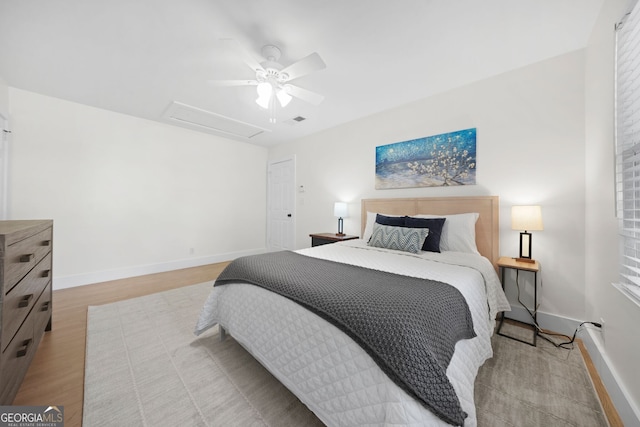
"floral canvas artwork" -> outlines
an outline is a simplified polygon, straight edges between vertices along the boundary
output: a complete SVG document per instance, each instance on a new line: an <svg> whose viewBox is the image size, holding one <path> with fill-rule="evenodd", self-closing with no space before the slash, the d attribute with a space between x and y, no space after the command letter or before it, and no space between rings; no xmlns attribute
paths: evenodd
<svg viewBox="0 0 640 427"><path fill-rule="evenodd" d="M470 185L476 185L476 128L463 130L380 146L376 147L376 189Z"/></svg>

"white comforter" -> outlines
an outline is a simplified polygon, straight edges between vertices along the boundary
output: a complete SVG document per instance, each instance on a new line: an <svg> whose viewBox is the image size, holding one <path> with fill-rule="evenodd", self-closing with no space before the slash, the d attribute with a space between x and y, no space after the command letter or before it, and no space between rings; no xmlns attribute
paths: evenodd
<svg viewBox="0 0 640 427"><path fill-rule="evenodd" d="M234 284L214 288L204 306L196 327L196 335L219 323L262 364L318 416L326 424L332 426L400 426L433 426L448 425L393 383L367 354L350 338L336 327L286 298L249 284ZM496 273L489 261L478 255L453 252L414 254L369 247L360 239L296 251L305 255L406 275L443 281L457 287L467 300L473 319L476 338L459 341L446 373L458 395L462 407L468 415L464 426L477 425L474 401L474 382L479 368L492 354L490 341L496 313L510 309Z"/></svg>

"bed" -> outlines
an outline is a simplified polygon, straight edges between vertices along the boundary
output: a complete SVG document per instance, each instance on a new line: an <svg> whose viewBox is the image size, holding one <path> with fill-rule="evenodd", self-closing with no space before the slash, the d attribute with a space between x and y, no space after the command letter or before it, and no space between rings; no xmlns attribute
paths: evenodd
<svg viewBox="0 0 640 427"><path fill-rule="evenodd" d="M415 374L408 375L410 384L398 380L394 366L387 363L386 347L381 351L348 328L337 324L324 311L286 295L254 285L252 275L242 282L223 272L202 310L195 329L197 335L218 324L223 335L227 332L289 389L327 425L382 425L391 426L458 425L473 426L477 424L474 400L474 382L479 368L492 354L491 341L497 313L510 309L496 273L498 253L498 198L494 196L476 197L379 199L365 199L361 201L362 223L362 239L298 250L293 254L275 254L261 262L270 265L279 256L293 257L292 266L308 263L335 265L337 277L363 276L359 272L376 271L376 275L412 281L420 280L432 286L442 283L463 298L472 333L454 341L446 361L438 355L425 369L426 362L418 363L418 370L441 371L459 406L460 414L451 415L440 407L452 404L429 401L411 382ZM419 219L447 218L439 231L441 252L417 250L413 252L368 245L382 234L380 230L398 232L398 227L381 225L385 218L393 223L406 216ZM452 334L448 326L441 326L444 337ZM401 231L421 233L417 228L407 227ZM425 393L436 397L441 393L432 390ZM362 298L358 287L354 294ZM399 347L413 347L403 342ZM333 275L322 272L321 277Z"/></svg>

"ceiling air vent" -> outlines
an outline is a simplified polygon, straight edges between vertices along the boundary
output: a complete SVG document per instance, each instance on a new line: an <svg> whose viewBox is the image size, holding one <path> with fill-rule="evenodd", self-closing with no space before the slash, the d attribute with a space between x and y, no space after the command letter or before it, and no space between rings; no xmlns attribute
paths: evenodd
<svg viewBox="0 0 640 427"><path fill-rule="evenodd" d="M174 124L206 132L228 136L247 138L248 139L269 131L268 129L261 128L247 123L191 106L178 102L174 101L167 109L163 115L164 119Z"/></svg>
<svg viewBox="0 0 640 427"><path fill-rule="evenodd" d="M290 125L294 125L306 120L306 118L301 116L297 116L290 119L284 121L284 123L286 123Z"/></svg>

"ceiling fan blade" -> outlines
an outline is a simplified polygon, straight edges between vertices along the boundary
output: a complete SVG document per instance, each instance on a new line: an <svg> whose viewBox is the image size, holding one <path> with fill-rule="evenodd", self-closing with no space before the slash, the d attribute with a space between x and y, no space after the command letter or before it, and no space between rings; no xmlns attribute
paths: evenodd
<svg viewBox="0 0 640 427"><path fill-rule="evenodd" d="M280 73L285 73L289 75L288 81L304 76L313 72L321 70L327 67L324 62L318 54L314 52L302 59L284 68Z"/></svg>
<svg viewBox="0 0 640 427"><path fill-rule="evenodd" d="M258 84L257 80L208 80L207 83L212 86L224 87L241 86L255 86Z"/></svg>
<svg viewBox="0 0 640 427"><path fill-rule="evenodd" d="M284 86L287 93L294 97L298 98L309 103L313 105L318 105L324 100L324 96L300 87L293 85L289 84Z"/></svg>
<svg viewBox="0 0 640 427"><path fill-rule="evenodd" d="M221 41L227 48L232 50L236 52L247 65L255 72L259 70L264 70L264 69L257 59L248 51L235 39L225 38L227 39L221 39Z"/></svg>

